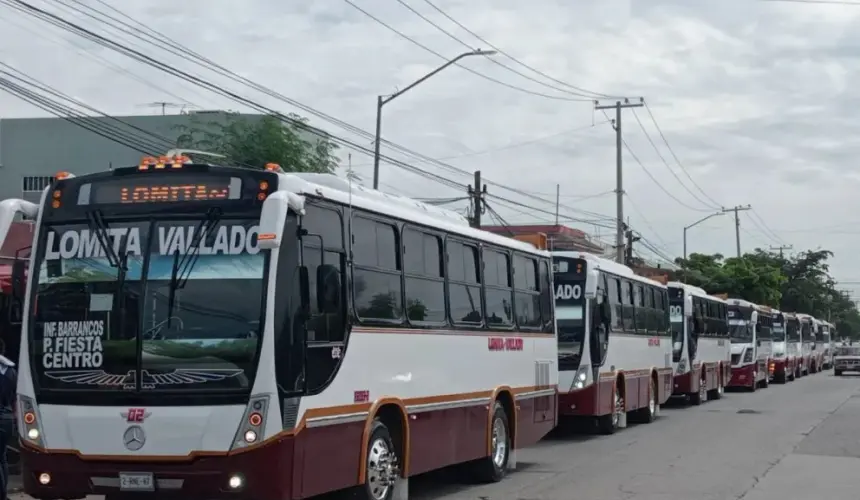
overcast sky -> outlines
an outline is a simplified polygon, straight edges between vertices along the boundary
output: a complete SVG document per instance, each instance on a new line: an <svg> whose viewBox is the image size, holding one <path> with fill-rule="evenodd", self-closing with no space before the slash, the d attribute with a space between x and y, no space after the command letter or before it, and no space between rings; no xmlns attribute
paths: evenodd
<svg viewBox="0 0 860 500"><path fill-rule="evenodd" d="M285 96L366 131L373 132L376 96L402 88L468 47L489 48L442 13L518 60L499 55L462 59L464 69L452 66L384 107L383 138L445 163L418 163L385 146L382 152L461 185L471 183L471 171L481 169L491 193L538 210L513 206L492 197L489 204L510 223L552 221L557 183L561 193L561 219L597 220L610 227L615 213L615 136L603 113L593 111L593 93L646 98L649 107L623 111L624 138L642 165L624 151L625 212L634 228L671 258L682 254L682 228L724 206L752 204L753 211L741 214L742 249L790 244L797 250L824 248L834 251L833 270L837 279L860 282L860 264L855 257L860 236L860 189L858 94L846 88L860 76L860 0L857 6L747 0L531 0L402 0L349 0L414 41L400 37L344 0L293 2L269 0L105 0L110 5L222 65ZM146 103L161 101L188 103L199 108L247 108L17 12L0 2L0 60L101 110L117 114L161 113ZM135 29L119 33L83 14L73 0L57 0L47 9L79 24L282 112L309 113L202 69L134 37ZM688 252L735 254L734 223L729 215L713 218L689 231ZM458 197L463 192L383 163L381 174L383 189L417 197ZM1 117L39 116L46 113L0 93ZM312 124L369 148L372 140L311 115ZM352 167L369 185L372 177L371 158L361 151L351 151ZM569 222L609 242L613 230L585 223ZM449 36L405 7L405 3L454 36ZM118 17L96 0L80 1ZM651 110L672 151L664 143L647 110ZM31 0L31 4L45 8L47 1ZM350 150L339 152L345 166Z"/></svg>

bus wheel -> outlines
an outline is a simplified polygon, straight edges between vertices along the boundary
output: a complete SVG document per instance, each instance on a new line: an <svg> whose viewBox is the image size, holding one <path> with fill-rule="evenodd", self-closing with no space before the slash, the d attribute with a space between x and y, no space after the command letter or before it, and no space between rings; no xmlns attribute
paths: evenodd
<svg viewBox="0 0 860 500"><path fill-rule="evenodd" d="M642 423L652 423L657 417L656 386L653 377L649 377L649 396L648 405L637 412L638 421Z"/></svg>
<svg viewBox="0 0 860 500"><path fill-rule="evenodd" d="M512 442L508 417L502 404L497 400L494 405L494 410L491 427L490 455L484 458L474 462L473 473L476 480L486 483L499 482L504 478L507 472Z"/></svg>
<svg viewBox="0 0 860 500"><path fill-rule="evenodd" d="M616 389L614 399L614 407L611 414L598 417L598 425L600 433L606 435L614 434L619 427L622 413L624 410L624 401L620 391Z"/></svg>
<svg viewBox="0 0 860 500"><path fill-rule="evenodd" d="M690 400L693 405L700 405L707 401L707 383L703 372L700 376L699 388L697 392L690 395Z"/></svg>
<svg viewBox="0 0 860 500"><path fill-rule="evenodd" d="M717 387L714 389L708 392L707 396L709 400L717 400L721 399L724 391L723 383L722 382L722 378L719 372L716 377L717 381ZM719 370L722 371L722 368Z"/></svg>
<svg viewBox="0 0 860 500"><path fill-rule="evenodd" d="M369 500L390 500L393 496L396 484L400 479L400 468L395 446L389 430L386 425L379 420L374 420L367 448L366 477L364 488L365 497Z"/></svg>

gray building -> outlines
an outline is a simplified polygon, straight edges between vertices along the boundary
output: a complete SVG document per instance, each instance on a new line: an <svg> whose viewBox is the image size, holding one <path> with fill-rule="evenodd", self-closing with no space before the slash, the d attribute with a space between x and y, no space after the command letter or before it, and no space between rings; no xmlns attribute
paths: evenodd
<svg viewBox="0 0 860 500"><path fill-rule="evenodd" d="M182 126L189 126L196 121L223 121L227 114L221 111L193 111L186 114L87 118L89 129L96 129L110 136L120 135L127 136L126 146L69 121L55 117L0 119L0 199L21 198L38 202L42 190L51 183L56 172L65 171L78 175L107 170L114 167L137 166L144 154L133 146L148 146L163 154L176 145L176 140L183 133ZM248 119L258 119L262 115L240 115ZM324 131L318 131L317 137L328 137Z"/></svg>

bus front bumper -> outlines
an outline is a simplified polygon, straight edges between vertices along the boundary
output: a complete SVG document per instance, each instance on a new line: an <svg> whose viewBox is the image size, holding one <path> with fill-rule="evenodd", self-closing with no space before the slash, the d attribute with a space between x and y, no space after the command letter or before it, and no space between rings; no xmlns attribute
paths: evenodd
<svg viewBox="0 0 860 500"><path fill-rule="evenodd" d="M141 499L227 499L248 498L291 499L294 438L283 437L243 452L230 454L203 454L187 457L167 457L95 456L82 457L74 452L41 452L22 445L21 454L23 487L26 494L36 499L74 499L94 495L109 495ZM120 476L125 473L153 474L153 490L147 491L120 490ZM50 475L50 483L42 484L46 473Z"/></svg>
<svg viewBox="0 0 860 500"><path fill-rule="evenodd" d="M755 362L744 366L736 367L733 366L731 370L731 378L727 387L754 387L757 383L755 375L756 364Z"/></svg>

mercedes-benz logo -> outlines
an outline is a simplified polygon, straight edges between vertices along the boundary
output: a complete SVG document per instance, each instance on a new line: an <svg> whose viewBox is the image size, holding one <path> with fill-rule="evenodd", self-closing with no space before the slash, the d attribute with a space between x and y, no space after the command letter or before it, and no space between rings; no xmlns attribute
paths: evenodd
<svg viewBox="0 0 860 500"><path fill-rule="evenodd" d="M146 439L144 431L142 427L137 425L135 425L128 428L123 435L123 441L127 449L131 451L138 451L144 446Z"/></svg>

